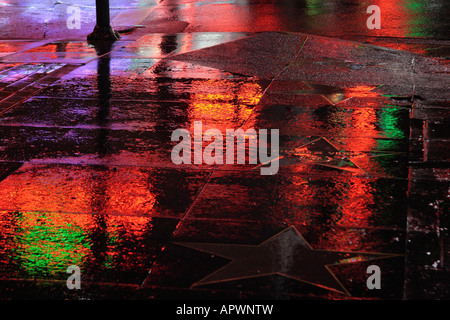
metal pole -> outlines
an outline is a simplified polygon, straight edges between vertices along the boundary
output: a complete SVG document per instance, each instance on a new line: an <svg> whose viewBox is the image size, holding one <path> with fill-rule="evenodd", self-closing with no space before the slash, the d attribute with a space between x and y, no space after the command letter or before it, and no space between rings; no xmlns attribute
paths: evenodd
<svg viewBox="0 0 450 320"><path fill-rule="evenodd" d="M101 27L105 27L106 28L110 26L109 0L96 0L96 13L97 25Z"/></svg>
<svg viewBox="0 0 450 320"><path fill-rule="evenodd" d="M109 0L96 0L96 25L92 33L87 36L87 40L111 40L113 41L119 39L120 37L119 33L113 30L110 23Z"/></svg>

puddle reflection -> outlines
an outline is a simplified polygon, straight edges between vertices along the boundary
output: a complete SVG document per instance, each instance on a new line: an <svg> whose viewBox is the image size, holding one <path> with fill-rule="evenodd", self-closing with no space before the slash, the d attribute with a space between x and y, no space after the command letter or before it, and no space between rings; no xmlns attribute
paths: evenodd
<svg viewBox="0 0 450 320"><path fill-rule="evenodd" d="M165 236L169 237L171 231L174 226L173 222L155 221L148 217L110 216L78 214L66 214L42 212L1 211L0 216L0 226L2 233L0 256L0 277L31 279L29 278L60 280L67 279L66 269L70 265L78 265L82 271L82 280L90 280L140 284L145 277L157 251L160 247ZM162 240L154 237L158 234L163 235Z"/></svg>

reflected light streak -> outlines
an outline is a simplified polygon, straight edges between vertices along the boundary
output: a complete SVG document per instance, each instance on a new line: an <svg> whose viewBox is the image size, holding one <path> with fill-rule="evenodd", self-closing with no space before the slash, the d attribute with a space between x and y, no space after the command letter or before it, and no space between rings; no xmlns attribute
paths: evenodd
<svg viewBox="0 0 450 320"><path fill-rule="evenodd" d="M142 172L138 169L123 167L116 172L109 171L105 172L99 171L91 172L87 169L79 168L80 169L70 168L66 171L62 168L54 167L38 167L39 175L32 171L10 176L2 181L2 187L0 191L0 196L3 200L3 206L23 210L42 210L54 212L108 213L117 213L135 215L141 213L151 213L156 202L152 186L148 181L149 174ZM99 184L101 184L104 200L102 207L96 208L95 206Z"/></svg>

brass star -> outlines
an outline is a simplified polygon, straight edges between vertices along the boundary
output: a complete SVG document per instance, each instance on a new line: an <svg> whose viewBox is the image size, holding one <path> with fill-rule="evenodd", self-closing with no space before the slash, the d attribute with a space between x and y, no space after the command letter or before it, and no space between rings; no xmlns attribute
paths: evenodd
<svg viewBox="0 0 450 320"><path fill-rule="evenodd" d="M367 253L314 250L301 235L295 227L291 226L258 245L244 245L201 243L176 243L176 244L232 260L223 267L205 277L192 285L193 287L203 285L271 275L279 275L329 290L348 295L349 293L330 270L328 266L399 256L392 254Z"/></svg>
<svg viewBox="0 0 450 320"><path fill-rule="evenodd" d="M256 169L262 166L266 166L272 162L278 161L280 166L294 165L300 163L308 163L312 164L360 174L364 174L367 172L364 170L355 163L351 161L352 158L356 158L357 155L351 152L343 152L338 149L324 137L320 137L312 140L295 148L293 151L286 152L277 158L268 162L262 163L252 169Z"/></svg>
<svg viewBox="0 0 450 320"><path fill-rule="evenodd" d="M290 157L295 157L298 161L305 162L311 162L317 165L329 167L345 171L348 171L356 173L365 173L365 171L350 160L355 155L348 152L346 153L341 151L325 138L321 137L300 146L295 149L293 153L288 155Z"/></svg>

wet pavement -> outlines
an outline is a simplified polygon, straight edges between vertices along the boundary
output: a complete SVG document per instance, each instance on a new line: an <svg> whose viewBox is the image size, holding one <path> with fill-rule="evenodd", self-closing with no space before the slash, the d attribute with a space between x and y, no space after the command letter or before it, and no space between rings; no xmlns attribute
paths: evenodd
<svg viewBox="0 0 450 320"><path fill-rule="evenodd" d="M302 299L351 300L450 299L449 131L448 11L444 1L401 1L394 5L373 1L382 8L383 28L369 31L366 26L365 2L352 0L340 5L333 1L276 2L266 1L111 1L112 26L121 32L121 39L111 44L88 44L84 39L94 26L95 9L91 3L9 1L1 3L0 79L0 299ZM170 139L175 129L184 128L193 133L200 120L203 134L207 129L279 130L278 156L270 161L280 167L274 175L262 175L260 170L270 163L209 163L205 161L175 164L170 155L177 142ZM67 6L82 8L81 29L66 30ZM81 269L81 290L67 288L67 268L73 264ZM368 267L375 264L381 271L381 289L368 288ZM225 156L225 144L213 150ZM210 144L203 139L203 151ZM250 153L250 140L244 150Z"/></svg>

